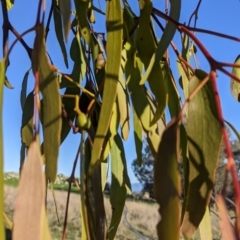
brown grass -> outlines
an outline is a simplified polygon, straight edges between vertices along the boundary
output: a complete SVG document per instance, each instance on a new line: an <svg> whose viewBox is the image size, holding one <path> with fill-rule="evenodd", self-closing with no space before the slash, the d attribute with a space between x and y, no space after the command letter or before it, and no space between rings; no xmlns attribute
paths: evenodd
<svg viewBox="0 0 240 240"><path fill-rule="evenodd" d="M131 200L127 200L123 215L121 221L120 225L117 232L116 239L126 240L139 239L144 239L140 237L145 235L146 239L157 239L156 230L155 230L159 217L157 210L159 205L155 204L152 204L137 202ZM59 225L55 209L53 198L51 193L49 190L48 195L47 212L50 229L52 234L53 240L57 240L61 239L62 233L62 227L64 220L66 202L67 196L67 192L61 191L55 191L55 193L60 221L60 225ZM70 197L70 205L68 214L67 239L70 240L80 239L81 231L81 217L79 213L80 205L80 195L72 193ZM5 195L4 199L5 205L5 212L11 221L13 217L14 204L17 194L17 188L5 186ZM111 207L108 197L104 200L106 211L108 224L110 224L111 216Z"/></svg>
<svg viewBox="0 0 240 240"><path fill-rule="evenodd" d="M157 239L156 229L156 225L159 220L158 209L158 204L154 203L150 203L136 202L132 200L127 200L125 208L115 239L126 240L144 239L145 240L153 240ZM55 193L60 221L60 225L59 225L51 192L49 190L48 195L47 212L49 224L53 240L60 240L62 235L62 228L64 219L66 202L67 196L67 192L61 191L55 191ZM70 202L68 216L67 236L67 240L81 239L81 217L79 213L80 207L80 195L78 194L72 193L70 197ZM5 186L5 212L11 221L13 217L14 204L17 194L17 188L8 186ZM214 204L211 209L212 230L213 238L214 240L221 239L221 235L219 231L219 220L217 207ZM111 218L111 206L108 198L105 198L104 200L108 224L110 224ZM234 225L234 211L229 211L229 216L231 217ZM199 240L198 231L192 239L193 240Z"/></svg>

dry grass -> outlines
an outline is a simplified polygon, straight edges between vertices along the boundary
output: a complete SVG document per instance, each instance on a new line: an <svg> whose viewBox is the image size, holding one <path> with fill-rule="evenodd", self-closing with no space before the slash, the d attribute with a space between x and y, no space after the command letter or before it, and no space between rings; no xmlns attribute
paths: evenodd
<svg viewBox="0 0 240 240"><path fill-rule="evenodd" d="M130 200L126 202L126 206L121 221L120 225L117 232L116 239L126 240L139 239L157 239L155 227L159 219L158 212L157 213L158 205L156 204L151 204L136 202ZM67 192L59 191L55 191L55 195L57 200L57 206L59 214L60 221L60 225L59 225L55 209L53 198L51 193L49 190L48 195L47 213L49 224L53 238L53 240L57 240L61 239L62 231L62 227L64 220L66 202L67 196ZM81 224L79 211L80 207L80 195L76 194L71 194L70 199L70 205L68 215L67 239L70 240L80 239L81 231ZM5 186L5 211L10 219L11 221L13 216L14 204L17 194L17 188ZM111 206L107 197L104 201L106 210L107 218L108 223L110 223L111 217Z"/></svg>
<svg viewBox="0 0 240 240"><path fill-rule="evenodd" d="M157 239L156 229L156 225L159 220L158 209L158 204L149 203L135 202L131 200L127 200L126 205L115 239L126 240L132 240L139 239L150 240ZM51 192L49 190L48 195L47 213L50 229L52 234L53 240L57 240L61 239L62 233L62 226L64 221L67 192L61 191L55 191L60 221L60 225L59 225ZM70 197L70 205L68 215L67 240L71 240L80 239L81 233L81 218L79 213L80 205L80 195L78 194L72 193ZM17 194L17 188L8 186L5 186L5 211L6 212L11 221L13 216L14 204ZM221 235L219 231L219 218L217 215L217 210L216 206L213 206L211 215L213 239L216 240L221 239ZM111 206L108 198L105 198L104 200L108 224L110 224L111 216ZM195 240L199 239L197 232L191 240ZM234 212L230 210L229 215L234 218Z"/></svg>

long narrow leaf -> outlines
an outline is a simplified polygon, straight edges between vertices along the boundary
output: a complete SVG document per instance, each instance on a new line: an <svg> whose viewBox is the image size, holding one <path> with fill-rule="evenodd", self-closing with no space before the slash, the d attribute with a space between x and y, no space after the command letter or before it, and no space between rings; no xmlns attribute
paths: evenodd
<svg viewBox="0 0 240 240"><path fill-rule="evenodd" d="M101 110L99 119L99 123L93 145L92 152L91 161L89 169L90 176L93 172L93 170L100 158L102 148L104 139L107 134L107 131L109 127L112 111L113 105L115 101L117 93L118 79L119 72L121 60L122 44L123 24L121 4L120 0L116 1L107 1L107 23L107 45L106 49L107 53L107 63L105 73L105 80L103 94L103 98Z"/></svg>
<svg viewBox="0 0 240 240"><path fill-rule="evenodd" d="M5 58L0 61L0 212L2 213L4 210L4 205L3 188L4 184L3 175L3 161L4 163L3 154L3 122L2 124L3 118L2 112L3 108L3 91L5 75L6 61L6 59ZM3 217L0 217L0 239L5 239L5 230L4 226Z"/></svg>
<svg viewBox="0 0 240 240"><path fill-rule="evenodd" d="M174 118L167 126L162 136L158 151L154 169L154 195L156 199L160 206L159 212L161 217L161 219L157 226L157 230L159 239L168 240L178 240L180 232L180 202L179 198L180 192L180 181L178 169L179 147L179 123Z"/></svg>
<svg viewBox="0 0 240 240"><path fill-rule="evenodd" d="M43 145L46 163L46 178L54 182L56 178L57 170L58 155L60 143L61 126L62 122L61 113L62 113L61 106L61 100L59 92L59 86L55 71L48 62L46 51L44 33L44 29L41 24L36 32L36 36L34 44L33 54L32 59L33 69L34 73L39 72L39 87L43 97L42 102L42 117L43 131L44 141Z"/></svg>

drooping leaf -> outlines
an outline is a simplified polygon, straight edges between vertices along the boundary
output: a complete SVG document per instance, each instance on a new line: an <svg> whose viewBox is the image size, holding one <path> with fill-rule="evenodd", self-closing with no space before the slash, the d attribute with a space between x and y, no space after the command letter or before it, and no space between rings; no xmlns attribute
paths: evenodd
<svg viewBox="0 0 240 240"><path fill-rule="evenodd" d="M200 239L203 240L211 240L213 239L212 234L211 219L210 215L210 211L208 207L207 207L203 218L199 226L199 231Z"/></svg>
<svg viewBox="0 0 240 240"><path fill-rule="evenodd" d="M64 112L65 110L67 114L67 118L66 118L63 113L62 120L62 124L60 142L62 143L68 135L71 129L71 127L69 124L68 120L69 120L73 121L76 115L76 112L74 111L75 103L75 99L71 98L64 98L66 97L62 98L62 103L64 108ZM67 87L64 93L64 95L79 95L80 91L79 88L75 87Z"/></svg>
<svg viewBox="0 0 240 240"><path fill-rule="evenodd" d="M180 103L179 101L180 99L174 79L170 69L166 62L164 62L164 64L162 67L163 76L167 90L169 98L168 99L168 105L171 117L172 118L178 114L180 110Z"/></svg>
<svg viewBox="0 0 240 240"><path fill-rule="evenodd" d="M150 130L154 128L154 126L151 127L151 108L144 90L143 86L139 85L139 83L141 76L141 70L142 70L141 66L142 64L139 58L135 57L134 59L134 53L133 49L129 49L127 52L127 62L125 68L126 77L128 84L128 88L132 102L134 108L138 117L141 122L142 126L146 131Z"/></svg>
<svg viewBox="0 0 240 240"><path fill-rule="evenodd" d="M233 79L231 79L231 92L234 98L239 102L240 102L240 83L236 81ZM240 78L240 68L234 67L233 66L232 73L233 75L239 78ZM240 55L238 55L234 63L236 64L240 64Z"/></svg>
<svg viewBox="0 0 240 240"><path fill-rule="evenodd" d="M188 70L185 72L181 63L179 59L177 61L177 66L180 77L180 83L179 83L183 90L185 99L187 99L188 95L188 87L189 83ZM189 62L190 56L188 55L189 45L189 36L185 34L182 34L182 56L185 61Z"/></svg>
<svg viewBox="0 0 240 240"><path fill-rule="evenodd" d="M156 199L160 206L159 211L161 219L157 225L157 230L159 239L168 240L178 240L180 232L180 203L179 199L180 191L180 181L178 169L178 160L180 152L179 149L179 125L178 121L174 118L167 126L162 136L158 151L154 169L154 195Z"/></svg>
<svg viewBox="0 0 240 240"><path fill-rule="evenodd" d="M140 123L138 118L134 109L133 110L133 120L134 134L135 146L137 157L138 165L141 166L142 164L142 152L143 142L142 137L142 128L141 123Z"/></svg>
<svg viewBox="0 0 240 240"><path fill-rule="evenodd" d="M142 84L150 77L150 73L154 70L154 67L158 65L162 59L162 58L170 43L174 35L177 28L176 25L169 21L166 27L159 43L156 49L156 52L153 53L150 61L147 68L146 67L146 72L141 81L141 85ZM171 2L170 17L176 21L178 21L180 16L181 4L181 0L172 0ZM151 0L146 1L142 0L140 0L140 5L144 6L144 8L149 7L150 9L151 1ZM140 24L141 22L141 16L140 18ZM150 13L151 15L151 12L147 13L149 14Z"/></svg>
<svg viewBox="0 0 240 240"><path fill-rule="evenodd" d="M153 29L151 20L152 4L151 0L143 1L144 0L139 1L139 2L141 10L139 20L139 27L137 31L136 41L136 45L139 57L144 65L145 69L149 70L151 68L150 72L149 72L147 77L145 81L140 80L140 84L144 84L148 80L150 88L156 99L157 103L157 108L151 123L152 124L156 123L158 119L160 119L164 111L167 101L167 94L165 84L163 78L160 62L161 59L155 62L155 58L152 64L151 59L157 48L154 30ZM145 73L144 77L147 74Z"/></svg>
<svg viewBox="0 0 240 240"><path fill-rule="evenodd" d="M34 103L34 95L33 91L29 93L26 99L24 104L22 116L21 134L22 142L26 145L24 146L29 147L32 141L33 137L33 121Z"/></svg>
<svg viewBox="0 0 240 240"><path fill-rule="evenodd" d="M71 1L69 0L60 0L59 2L59 6L61 11L63 23L64 35L66 43L68 39L68 36L70 28L70 23L71 7Z"/></svg>
<svg viewBox="0 0 240 240"><path fill-rule="evenodd" d="M121 76L120 74L119 79L117 94L117 105L119 109L120 117L120 123L121 131L121 135L124 140L127 140L128 138L129 133L130 129L130 108L128 92L127 92L125 80L124 81L122 74Z"/></svg>
<svg viewBox="0 0 240 240"><path fill-rule="evenodd" d="M6 75L5 78L4 84L7 88L11 89L15 89L14 88L9 81Z"/></svg>
<svg viewBox="0 0 240 240"><path fill-rule="evenodd" d="M74 63L72 71L70 75L66 75L69 76L74 82L78 83L81 83L86 73L87 66L86 65L86 61L85 50L81 41L80 38L79 34L76 34L75 38L72 41L72 43L70 49L70 55ZM60 81L60 88L73 87L75 87L74 83L73 83L67 80L65 76L61 76Z"/></svg>
<svg viewBox="0 0 240 240"><path fill-rule="evenodd" d="M5 58L0 61L0 212L2 213L4 210L4 193L3 188L4 184L3 173L3 165L4 161L3 154L3 128L2 130L3 124L2 122L3 118L2 112L3 110L3 94L5 75L6 64L6 60ZM3 219L3 217L0 217L0 239L5 239L5 229Z"/></svg>
<svg viewBox="0 0 240 240"><path fill-rule="evenodd" d="M61 49L65 64L68 69L68 61L66 48L63 37L62 19L62 14L61 16L62 10L61 8L61 13L59 11L55 6L53 9L53 15L55 31L57 39ZM60 0L60 7L62 3L63 5L65 1L67 3L71 1L65 0Z"/></svg>
<svg viewBox="0 0 240 240"><path fill-rule="evenodd" d="M204 87L200 90L190 102L188 108L187 134L188 136L189 166L189 184L187 196L186 195L187 201L183 222L182 231L185 237L190 238L194 233L198 227L204 215L210 199L211 193L213 188L214 174L217 165L222 136L214 98L215 93L214 93L211 82L207 82ZM195 75L191 78L189 85L189 94L194 90L207 74L201 71L202 78L198 79ZM209 129L211 129L211 135L209 135Z"/></svg>
<svg viewBox="0 0 240 240"><path fill-rule="evenodd" d="M30 240L34 239L39 240L43 240L43 236L41 224L42 220L42 215L44 207L45 191L45 180L44 175L42 169L42 165L40 149L39 143L35 139L31 144L28 151L28 157L23 166L20 180L18 188L18 194L15 206L13 222L14 222L13 235L13 239L26 240ZM27 225L27 230L23 231L26 227Z"/></svg>
<svg viewBox="0 0 240 240"><path fill-rule="evenodd" d="M115 141L111 149L111 165L112 181L110 195L110 201L112 208L112 215L111 222L109 227L108 236L110 240L114 239L116 234L119 223L120 223L123 210L125 204L126 194L127 192L124 180L124 168L126 168L126 164L125 155L123 151L123 146L120 139L119 139L116 134Z"/></svg>
<svg viewBox="0 0 240 240"><path fill-rule="evenodd" d="M29 68L27 72L25 74L22 82L22 86L20 96L20 101L22 110L23 110L26 99L27 93L27 86L28 78L31 68Z"/></svg>
<svg viewBox="0 0 240 240"><path fill-rule="evenodd" d="M104 139L107 134L111 118L112 111L113 105L115 101L117 93L118 79L121 61L122 44L123 24L121 4L120 0L116 1L106 1L107 8L106 12L107 12L106 22L107 26L107 39L108 39L106 48L107 56L107 64L105 70L105 81L104 85L102 105L99 119L99 123L93 145L92 151L91 162L89 168L89 174L91 175L94 168L100 159L101 151L103 144Z"/></svg>
<svg viewBox="0 0 240 240"><path fill-rule="evenodd" d="M216 198L216 202L219 210L220 220L220 227L223 239L224 240L236 240L237 238L235 234L235 232L233 226L232 227L229 221L229 218L228 211L227 207L224 201L224 198L220 195L219 194Z"/></svg>
<svg viewBox="0 0 240 240"><path fill-rule="evenodd" d="M62 106L61 100L59 92L59 86L55 71L51 65L49 65L48 60L46 53L44 33L43 25L40 25L36 32L36 36L34 46L32 60L33 69L34 73L39 72L39 88L41 92L43 97L42 102L42 115L43 135L44 139L43 146L46 164L46 178L54 182L56 178L57 170L58 155L60 143L60 139L62 120L61 116L62 112L61 106Z"/></svg>
<svg viewBox="0 0 240 240"><path fill-rule="evenodd" d="M89 1L80 1L74 0L75 4L78 22L79 22L81 33L81 35L84 39L92 51L93 61L95 61L98 55L98 43L97 42L91 33L87 16L88 8ZM97 48L97 51L94 50L96 50Z"/></svg>

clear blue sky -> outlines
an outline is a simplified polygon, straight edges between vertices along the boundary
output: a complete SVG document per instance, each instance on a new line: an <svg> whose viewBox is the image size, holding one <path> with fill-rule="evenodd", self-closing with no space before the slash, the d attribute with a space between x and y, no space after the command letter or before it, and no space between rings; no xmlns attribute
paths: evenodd
<svg viewBox="0 0 240 240"><path fill-rule="evenodd" d="M20 149L21 144L20 135L21 117L20 96L21 84L25 73L31 66L28 56L19 42L15 47L10 56L10 60L11 64L7 71L7 76L14 88L14 90L4 89L4 110L3 114L4 134L4 156L5 160L4 167L4 171L18 171L19 167ZM212 1L203 0L199 12L197 27L222 32L231 35L240 37L240 28L239 24L240 16L240 2L237 0L210 0ZM212 55L218 60L226 62L233 62L240 52L240 43L234 42L203 34L197 33L197 37L202 41ZM37 1L23 0L15 0L15 5L9 12L9 17L12 24L20 34L21 33L34 25L37 8ZM230 79L219 72L218 81L218 85L225 119L229 121L240 131L240 122L239 118L240 108L240 104L235 101L230 92ZM73 161L78 147L80 136L71 134L69 136L62 145L60 151L58 172L69 175L71 171ZM48 51L55 65L63 72L70 73L72 64L70 63L70 68L66 70L61 54L58 42L55 37L55 33L53 24L51 24L47 44ZM128 140L125 144L128 164L128 170L132 183L137 181L131 169L131 161L137 157L135 156L133 134L131 133ZM197 0L183 1L180 22L187 22L193 10L198 2ZM94 26L97 32L101 32L105 31L105 24L101 15L96 14L97 22ZM179 77L176 67L176 57L170 49L171 67L177 81ZM197 56L199 60L201 68L206 71L210 70L208 64L202 56L199 50ZM32 48L34 37L34 33L32 33L23 38ZM164 11L164 0L160 4L157 0L152 2L156 8ZM129 0L129 1L138 16L138 0ZM28 91L32 90L34 82L32 73L29 74ZM174 41L180 51L181 49L179 34L176 34ZM0 30L0 56L2 59L2 30ZM105 9L105 1L101 0L101 8ZM10 33L10 45L15 38ZM94 4L98 7L98 1L94 0ZM2 26L2 16L0 16L0 26ZM51 1L47 1L48 7ZM69 56L68 60L72 62Z"/></svg>

